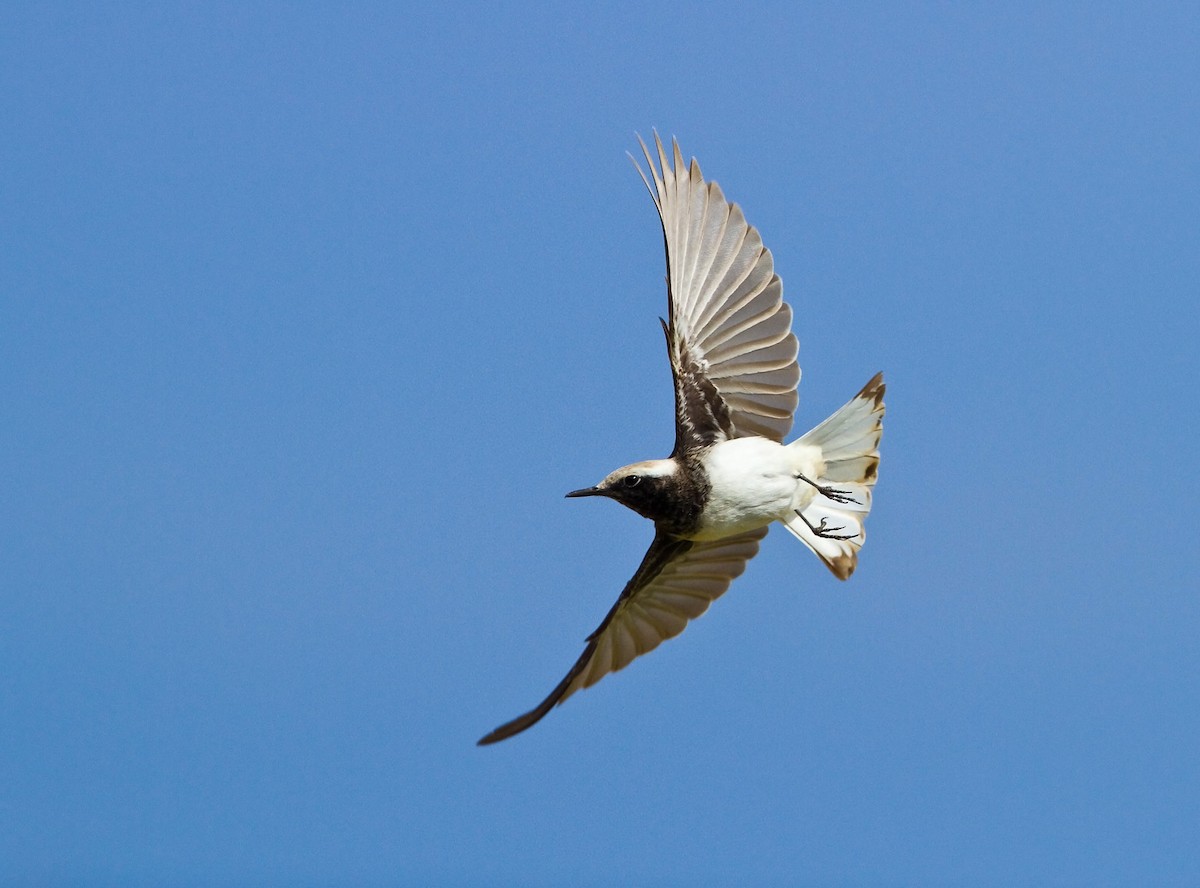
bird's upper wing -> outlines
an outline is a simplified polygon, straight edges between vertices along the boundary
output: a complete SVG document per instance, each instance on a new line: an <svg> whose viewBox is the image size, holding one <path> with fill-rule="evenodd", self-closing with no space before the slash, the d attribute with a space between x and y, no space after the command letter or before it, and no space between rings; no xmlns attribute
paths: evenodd
<svg viewBox="0 0 1200 888"><path fill-rule="evenodd" d="M691 542L658 532L637 570L600 626L588 638L584 652L563 679L536 708L488 733L478 745L496 743L529 728L572 694L591 685L683 631L688 621L700 616L716 598L725 592L734 578L743 572L746 562L758 551L758 543L767 532L766 527L713 542Z"/></svg>
<svg viewBox="0 0 1200 888"><path fill-rule="evenodd" d="M773 258L738 206L727 201L716 182L705 182L695 158L686 167L677 142L672 142L674 165L670 166L660 138L655 132L658 166L644 142L638 139L650 168L650 178L634 161L658 209L663 228L667 261L669 321L664 323L675 384L677 424L675 454L729 438L757 435L781 441L791 428L800 373L797 362L798 342L790 330L791 310L782 300L782 284L773 269Z"/></svg>

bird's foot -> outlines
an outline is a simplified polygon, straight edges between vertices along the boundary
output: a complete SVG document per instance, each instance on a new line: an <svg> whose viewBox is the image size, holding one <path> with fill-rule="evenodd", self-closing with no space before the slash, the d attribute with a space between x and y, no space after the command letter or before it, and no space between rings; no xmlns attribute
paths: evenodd
<svg viewBox="0 0 1200 888"><path fill-rule="evenodd" d="M859 501L850 495L849 491L819 484L806 476L798 473L797 477L814 487L821 495L835 502L842 504L852 503L858 505L862 505Z"/></svg>
<svg viewBox="0 0 1200 888"><path fill-rule="evenodd" d="M815 535L826 539L843 540L850 540L858 537L858 533L846 534L839 533L847 528L844 526L830 527L827 518L823 516L820 520L819 524L815 526L798 510L794 510L796 514L800 517Z"/></svg>

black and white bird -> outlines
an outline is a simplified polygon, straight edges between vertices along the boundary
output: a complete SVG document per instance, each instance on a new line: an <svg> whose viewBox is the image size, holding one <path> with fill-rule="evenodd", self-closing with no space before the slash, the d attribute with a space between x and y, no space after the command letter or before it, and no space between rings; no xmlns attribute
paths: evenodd
<svg viewBox="0 0 1200 888"><path fill-rule="evenodd" d="M565 677L538 706L481 738L479 745L496 743L531 727L557 705L679 633L725 591L755 553L771 522L780 522L815 553L840 580L854 571L877 474L884 407L882 373L872 378L854 398L810 432L785 445L798 399L798 345L771 255L738 206L727 201L716 182L705 182L695 159L687 166L675 141L671 165L656 132L657 163L639 138L651 176L634 161L658 209L665 239L669 321L663 321L675 390L675 444L671 457L632 463L611 473L594 486L570 492L567 497L605 496L654 521L656 535L636 572Z"/></svg>

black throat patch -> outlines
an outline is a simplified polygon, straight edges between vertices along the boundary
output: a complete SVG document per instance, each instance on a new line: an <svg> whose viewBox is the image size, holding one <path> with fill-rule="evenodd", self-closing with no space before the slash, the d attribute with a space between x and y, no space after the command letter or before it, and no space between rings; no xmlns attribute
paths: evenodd
<svg viewBox="0 0 1200 888"><path fill-rule="evenodd" d="M641 475L633 485L618 484L606 491L606 495L654 522L657 529L676 537L688 535L698 528L710 487L706 476L700 465L698 455L678 461L678 468L673 474L665 476Z"/></svg>

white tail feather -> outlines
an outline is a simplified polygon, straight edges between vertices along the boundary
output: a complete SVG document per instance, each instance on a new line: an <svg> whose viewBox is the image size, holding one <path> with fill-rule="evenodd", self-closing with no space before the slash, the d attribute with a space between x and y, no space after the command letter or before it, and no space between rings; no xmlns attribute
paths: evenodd
<svg viewBox="0 0 1200 888"><path fill-rule="evenodd" d="M854 501L842 503L819 494L802 512L784 521L786 527L821 559L835 575L842 579L848 578L855 569L858 551L865 540L865 520L870 509L872 489L876 481L879 461L878 446L881 438L885 387L881 374L876 374L853 399L816 427L794 442L795 446L806 445L819 449L824 465L820 478L811 479L820 485L834 487Z"/></svg>

